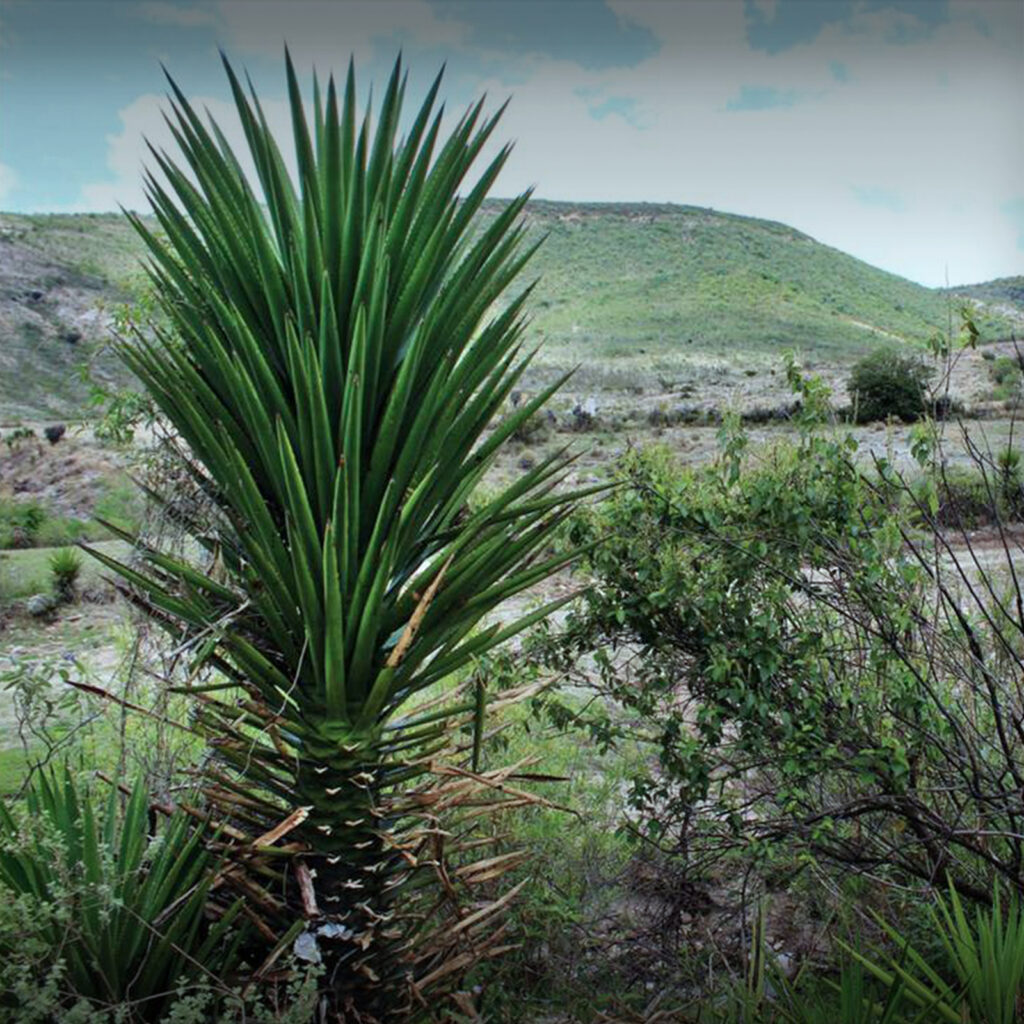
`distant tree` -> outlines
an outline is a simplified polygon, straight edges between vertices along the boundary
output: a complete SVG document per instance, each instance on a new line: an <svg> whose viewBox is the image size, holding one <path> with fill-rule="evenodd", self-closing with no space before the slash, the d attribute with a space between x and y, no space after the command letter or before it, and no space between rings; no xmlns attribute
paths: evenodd
<svg viewBox="0 0 1024 1024"><path fill-rule="evenodd" d="M925 415L928 409L928 381L934 371L915 354L907 354L895 348L884 348L870 353L859 360L852 369L848 387L857 422L863 423L881 420L894 416L907 422L913 422Z"/></svg>

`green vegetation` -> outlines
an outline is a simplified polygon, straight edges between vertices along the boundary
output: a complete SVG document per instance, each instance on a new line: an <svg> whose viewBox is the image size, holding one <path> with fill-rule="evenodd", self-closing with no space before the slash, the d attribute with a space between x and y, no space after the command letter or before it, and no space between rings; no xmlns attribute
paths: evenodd
<svg viewBox="0 0 1024 1024"><path fill-rule="evenodd" d="M33 1016L42 996L50 1001L51 1012L63 1005L79 1019L115 1004L126 1021L164 1021L169 1006L196 985L221 987L236 957L237 940L229 941L240 901L210 927L204 923L204 909L213 879L214 862L201 845L201 832L184 811L176 811L154 836L148 823L149 799L144 783L136 784L123 808L115 786L104 801L76 782L73 771L37 772L21 806L10 812L0 803L0 881L10 898L0 914L0 1005L12 1020L47 1019Z"/></svg>
<svg viewBox="0 0 1024 1024"><path fill-rule="evenodd" d="M863 356L853 367L848 385L856 422L865 423L894 418L913 423L926 415L929 405L928 382L934 371L918 356L887 347Z"/></svg>
<svg viewBox="0 0 1024 1024"><path fill-rule="evenodd" d="M53 584L53 590L59 601L63 603L72 603L77 595L78 582L83 563L80 555L75 548L59 548L47 559Z"/></svg>
<svg viewBox="0 0 1024 1024"><path fill-rule="evenodd" d="M534 267L541 273L533 330L545 343L542 360L558 364L578 360L654 368L682 360L720 358L726 361L778 357L783 348L796 346L817 358L846 358L893 339L920 345L945 324L948 313L945 296L869 266L783 225L694 207L646 205L585 205L534 202L530 208L534 230L549 235ZM990 316L980 325L984 335L1009 333L999 316Z"/></svg>
<svg viewBox="0 0 1024 1024"><path fill-rule="evenodd" d="M989 372L993 385L993 396L996 400L1014 404L1020 400L1022 393L1022 384L1024 377L1020 356L1000 356L989 362Z"/></svg>
<svg viewBox="0 0 1024 1024"><path fill-rule="evenodd" d="M963 296L984 303L994 305L1008 305L1024 312L1024 276L1012 276L972 285L960 286L951 290L955 295Z"/></svg>
<svg viewBox="0 0 1024 1024"><path fill-rule="evenodd" d="M948 321L948 296L876 269L781 224L696 207L647 204L572 204L534 200L528 205L528 243L546 237L530 268L540 278L525 341L542 344L542 352L526 378L533 386L583 362L582 384L653 385L659 379L707 363L766 368L785 348L796 346L814 359L845 363L882 343L922 345ZM130 270L146 254L137 237L119 217L107 216L4 217L0 221L16 244L87 279L111 310L139 295ZM17 365L18 388L0 386L0 406L21 416L81 413L89 393L78 373L93 342L75 347L54 340L34 322L23 329L37 332L35 342L20 336L14 326L0 342L0 365ZM997 310L985 308L975 313L983 337L1009 337L1013 323ZM123 371L104 358L94 365L94 377L115 390L126 381ZM502 215L506 203L492 200L482 205L481 226Z"/></svg>
<svg viewBox="0 0 1024 1024"><path fill-rule="evenodd" d="M56 273L69 272L91 279L129 295L141 286L143 279L139 259L142 250L136 237L120 214L17 214L5 213L0 216L0 228L6 240L16 243L58 267ZM38 282L44 287L54 283L51 279Z"/></svg>
<svg viewBox="0 0 1024 1024"><path fill-rule="evenodd" d="M192 654L189 679L200 681L192 726L209 741L200 775L204 803L230 831L231 877L257 898L265 955L295 942L326 969L322 997L333 1012L376 1018L398 1016L416 991L448 991L500 936L500 899L468 919L460 904L477 900L476 875L494 884L487 838L470 825L487 805L505 799L483 779L463 795L448 794L444 764L462 771L478 762L487 694L441 693L435 689L560 603L556 602L502 626L481 622L504 601L567 564L569 555L548 556L544 549L576 498L554 489L572 461L563 452L541 462L472 512L466 503L505 440L552 395L554 386L533 398L487 437L482 436L529 364L520 350L526 289L493 319L488 315L532 254L517 223L528 196L522 196L473 236L474 216L509 153L503 148L463 199L457 191L497 124L475 105L444 140L432 112L439 79L399 144L402 72L396 64L371 134L369 117L357 122L355 82L316 94L310 123L289 61L288 80L300 183L296 192L257 105L227 68L267 212L217 130L205 128L174 84L176 126L188 174L160 157L170 190L147 179L162 235L132 218L153 259L154 296L168 324L140 331L121 353L190 450L176 466L198 484L197 506L182 508L180 490L163 494L164 506L207 559L195 563L137 538L138 566L93 553L137 589L136 602ZM284 823L291 847L254 860L252 848ZM467 715L476 739L469 763L458 747ZM437 826L453 834L446 854L428 853ZM460 882L439 887L432 864L439 856ZM443 800L448 806L440 822L418 810Z"/></svg>
<svg viewBox="0 0 1024 1024"><path fill-rule="evenodd" d="M156 218L131 218L134 242L109 218L8 218L0 227L56 290L131 293L134 253L149 253L153 289L116 319L120 354L147 394L125 389L122 371L88 385L102 416L91 441L8 429L0 539L0 1013L22 1024L243 1024L566 1021L593 1024L1007 1024L1024 1016L1024 705L1024 582L1018 539L1024 512L1024 463L1014 420L947 448L919 354L928 346L947 370L1004 320L978 306L964 310L964 353L935 330L950 317L945 297L871 269L784 226L692 208L486 201L509 150L470 178L498 123L475 104L446 136L435 108L440 80L409 119L399 63L376 107L358 116L354 75L305 99L287 61L296 180L258 105L225 63L248 150L239 155L171 82L180 165L164 154L147 182ZM754 382L780 343L797 341L813 357L855 363L849 389L858 420L918 420L912 428L843 425L824 382L785 359L789 394L739 412L675 374L699 359L729 362ZM588 359L581 384L629 384L628 410L577 395L549 410L565 364ZM136 430L161 420L136 468L157 509L144 523L123 474ZM966 369L1018 395L1020 366L992 350ZM42 315L20 327L20 357L53 341ZM120 575L119 604L94 587L107 572ZM716 430L715 457L679 463ZM568 454L572 437L616 456ZM678 446L638 447L633 427ZM514 286L525 267L546 274L541 285Z"/></svg>
<svg viewBox="0 0 1024 1024"><path fill-rule="evenodd" d="M81 541L96 541L109 539L114 535L103 522L109 523L122 530L130 530L138 525L141 503L138 492L128 483L123 481L106 486L95 504L95 518L83 518L53 513L43 501L32 499L14 499L0 498L0 550L64 546Z"/></svg>
<svg viewBox="0 0 1024 1024"><path fill-rule="evenodd" d="M19 550L0 551L0 601L15 600L51 590L50 560L56 550L62 550L62 545L57 547L41 547ZM82 569L79 581L80 586L87 588L99 585L105 572L104 568L93 559L87 559ZM124 541L115 539L93 542L92 547L114 557L123 557L130 548Z"/></svg>
<svg viewBox="0 0 1024 1024"><path fill-rule="evenodd" d="M913 941L896 928L883 922L883 928L896 951L872 957L852 948L849 954L888 988L901 990L909 1007L925 1012L931 1020L960 1024L965 1020L987 1024L1015 1024L1024 1010L1024 918L1015 892L1004 910L998 886L994 889L991 908L975 907L972 916L954 887L950 886L947 899L939 898L930 910L932 931L941 941L945 957L945 965L914 948ZM953 967L943 978L943 966Z"/></svg>

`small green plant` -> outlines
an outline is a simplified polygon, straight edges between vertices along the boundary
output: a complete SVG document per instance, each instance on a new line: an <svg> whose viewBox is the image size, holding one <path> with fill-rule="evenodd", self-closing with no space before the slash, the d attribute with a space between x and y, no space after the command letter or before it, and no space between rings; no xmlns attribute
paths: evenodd
<svg viewBox="0 0 1024 1024"><path fill-rule="evenodd" d="M231 928L241 906L236 903L211 925L204 919L214 864L201 843L201 833L182 812L174 813L154 837L150 836L148 799L144 779L136 783L122 808L119 791L113 787L102 811L97 813L94 793L66 766L61 770L37 773L27 791L24 806L10 809L0 803L0 888L5 906L0 935L0 1016L7 1020L24 1020L20 995L50 984L54 999L65 1008L120 1006L117 1019L129 1022L160 1021L171 1002L192 986L223 987L219 980L232 970L237 942Z"/></svg>
<svg viewBox="0 0 1024 1024"><path fill-rule="evenodd" d="M82 558L74 548L65 547L57 550L48 558L48 563L55 595L63 603L72 603L76 599L78 579L82 568Z"/></svg>
<svg viewBox="0 0 1024 1024"><path fill-rule="evenodd" d="M40 533L47 521L48 516L44 507L38 501L22 501L7 499L0 499L0 548L23 548L32 547L37 544Z"/></svg>
<svg viewBox="0 0 1024 1024"><path fill-rule="evenodd" d="M848 948L849 954L877 979L890 988L900 985L911 1003L931 1013L926 1019L954 1024L1011 1024L1024 1018L1024 913L1015 895L1004 905L998 887L994 891L991 907L977 907L971 921L954 886L950 885L948 899L938 898L931 914L931 926L941 942L948 964L934 964L891 924L879 922L898 951L878 958Z"/></svg>
<svg viewBox="0 0 1024 1024"><path fill-rule="evenodd" d="M101 410L101 417L94 423L93 432L96 439L105 443L117 446L129 445L134 439L136 430L151 424L155 415L154 409L147 397L129 388L123 388L110 391L95 386L89 403Z"/></svg>
<svg viewBox="0 0 1024 1024"><path fill-rule="evenodd" d="M1017 358L1009 356L1000 356L990 363L989 368L990 377L993 383L993 397L1000 401L1007 401L1019 396L1022 382L1022 371L1020 362Z"/></svg>
<svg viewBox="0 0 1024 1024"><path fill-rule="evenodd" d="M1024 462L1021 451L1008 444L997 456L1000 492L1009 516L1020 517L1024 512Z"/></svg>
<svg viewBox="0 0 1024 1024"><path fill-rule="evenodd" d="M856 421L862 423L896 417L907 422L913 422L923 417L928 411L928 382L933 372L918 356L906 353L894 348L883 348L865 355L854 365L848 384Z"/></svg>
<svg viewBox="0 0 1024 1024"><path fill-rule="evenodd" d="M11 431L5 438L5 443L9 451L14 451L21 447L23 443L36 439L37 435L33 429L25 427L18 427Z"/></svg>
<svg viewBox="0 0 1024 1024"><path fill-rule="evenodd" d="M512 434L510 440L523 445L533 445L542 444L548 441L550 437L552 422L547 413L542 410L538 410L519 424Z"/></svg>

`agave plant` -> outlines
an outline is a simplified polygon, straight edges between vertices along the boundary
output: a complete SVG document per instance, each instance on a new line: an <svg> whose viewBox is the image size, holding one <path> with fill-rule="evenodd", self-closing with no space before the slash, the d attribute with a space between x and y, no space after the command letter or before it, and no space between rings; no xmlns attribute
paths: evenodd
<svg viewBox="0 0 1024 1024"><path fill-rule="evenodd" d="M210 927L203 918L214 864L204 847L202 833L183 811L176 812L154 836L150 836L148 792L140 779L121 808L116 789L112 789L103 814L97 814L90 788L78 783L67 767L34 775L25 794L24 816L13 813L0 802L0 890L6 899L28 899L31 920L17 936L0 935L0 951L8 964L33 944L41 950L34 966L40 974L62 963L58 976L69 1006L84 999L98 1009L118 1006L121 1020L159 1021L178 992L195 983L221 988L219 975L233 967L239 934L230 926L240 907L238 903ZM14 1010L0 993L0 1006Z"/></svg>
<svg viewBox="0 0 1024 1024"><path fill-rule="evenodd" d="M931 910L931 925L946 954L947 964L938 964L920 951L892 925L879 921L900 954L877 958L855 950L848 951L866 970L887 986L901 986L911 1004L927 1009L929 1020L961 1024L1012 1024L1024 1015L1024 911L1015 892L1004 905L998 886L994 887L991 907L976 907L972 922L955 887L950 882L948 901L940 896Z"/></svg>
<svg viewBox="0 0 1024 1024"><path fill-rule="evenodd" d="M482 655L551 611L552 603L506 624L484 620L504 602L568 562L549 551L551 535L578 497L559 488L572 458L564 451L547 458L482 506L468 501L505 440L555 393L560 379L488 430L531 359L522 346L528 287L506 294L531 254L521 216L529 194L485 210L480 209L510 150L504 146L463 195L459 190L501 116L484 117L481 99L444 136L436 78L402 139L398 138L406 80L397 61L372 126L370 109L359 119L351 64L344 88L314 82L308 110L286 53L296 175L293 179L255 94L224 62L257 180L249 181L220 127L199 117L172 79L170 123L185 163L153 150L163 181L147 173L147 191L162 233L130 217L148 247L151 284L166 323L123 344L122 353L182 443L181 461L210 506L206 514L189 513L172 493L162 499L205 556L191 561L137 542L141 562L130 567L93 552L129 584L134 598L193 654L193 680L202 665L221 674L196 693L196 725L209 737L205 792L232 837L281 854L248 884L272 934L310 958L324 960L328 1001L354 1018L384 1018L431 980L459 975L450 963L409 950L421 918L406 910L424 880L413 869L437 860L438 822L423 822L424 807L452 805L469 776L444 775L442 790L416 791L450 745L453 723L482 720L479 696L420 707L427 688L468 670ZM464 943L478 917L452 925L454 963L470 963Z"/></svg>

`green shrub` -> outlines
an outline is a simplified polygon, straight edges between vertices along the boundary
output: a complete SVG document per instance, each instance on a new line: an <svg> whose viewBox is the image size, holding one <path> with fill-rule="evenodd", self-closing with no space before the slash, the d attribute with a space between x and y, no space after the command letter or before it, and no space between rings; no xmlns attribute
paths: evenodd
<svg viewBox="0 0 1024 1024"><path fill-rule="evenodd" d="M19 449L22 444L36 439L37 435L32 428L24 427L17 427L5 436L5 442L9 451L13 451Z"/></svg>
<svg viewBox="0 0 1024 1024"><path fill-rule="evenodd" d="M928 412L928 396L927 383L933 371L918 356L906 353L894 348L883 348L862 357L854 366L848 384L857 422L863 423L895 417L908 422L915 422Z"/></svg>
<svg viewBox="0 0 1024 1024"><path fill-rule="evenodd" d="M1020 450L1008 446L997 454L1000 496L1005 504L1008 518L1024 518L1024 459Z"/></svg>
<svg viewBox="0 0 1024 1024"><path fill-rule="evenodd" d="M5 1020L26 1020L25 1002L35 992L49 988L49 1000L84 1017L83 1011L120 1006L123 1022L160 1021L173 998L196 984L207 985L232 969L237 944L230 929L241 905L235 904L213 925L204 916L214 865L201 843L201 834L182 812L175 813L153 837L149 836L147 788L140 779L123 806L115 788L99 812L94 793L66 767L61 771L39 773L32 779L23 807L0 806L0 887L5 910L0 935L0 1008L11 1014Z"/></svg>
<svg viewBox="0 0 1024 1024"><path fill-rule="evenodd" d="M34 500L24 501L6 499L0 501L0 548L23 548L36 546L41 531L48 518L47 512L40 502Z"/></svg>
<svg viewBox="0 0 1024 1024"><path fill-rule="evenodd" d="M995 494L991 492L981 474L965 468L948 468L933 482L937 503L930 511L936 522L944 528L975 529L988 525L996 521L1000 511ZM929 484L922 480L915 487L915 492L919 498L924 498L929 490Z"/></svg>
<svg viewBox="0 0 1024 1024"><path fill-rule="evenodd" d="M990 375L996 385L1002 385L1017 382L1021 376L1021 368L1017 359L1010 356L1000 356L993 361L990 367Z"/></svg>
<svg viewBox="0 0 1024 1024"><path fill-rule="evenodd" d="M0 550L13 548L62 547L86 540L91 541L110 538L111 532L104 523L123 530L133 530L138 526L141 516L142 500L137 489L126 481L108 485L95 503L93 520L58 514L39 500L0 499Z"/></svg>
<svg viewBox="0 0 1024 1024"><path fill-rule="evenodd" d="M510 440L523 445L536 445L543 444L551 438L552 420L544 410L538 410L521 422L511 434Z"/></svg>
<svg viewBox="0 0 1024 1024"><path fill-rule="evenodd" d="M639 825L655 843L667 836L691 863L712 863L718 849L746 850L751 857L812 858L841 870L851 865L927 883L942 871L954 876L959 893L984 902L993 873L1017 885L1024 844L1012 823L1020 800L1009 780L1024 770L1020 746L995 742L1005 717L1021 714L1018 681L1024 664L1019 623L994 596L1021 579L1009 554L995 565L945 547L942 564L931 555L931 545L943 545L930 498L921 513L928 541L909 529L902 510L911 502L901 478L880 462L881 486L864 476L855 438L813 430L801 411L795 444L751 452L748 437L727 424L722 455L715 465L682 470L667 452L631 453L619 468L620 486L607 501L576 516L571 541L587 546L592 585L560 634L541 644L547 664L599 693L585 722L598 743L617 744L641 733L649 738L658 768L638 770L628 795ZM952 836L946 822L963 822ZM624 672L620 651L631 652Z"/></svg>
<svg viewBox="0 0 1024 1024"><path fill-rule="evenodd" d="M1021 392L1022 372L1021 364L1017 358L1009 356L1000 356L991 363L989 367L990 376L993 383L993 397L999 401L1011 401L1019 397Z"/></svg>

